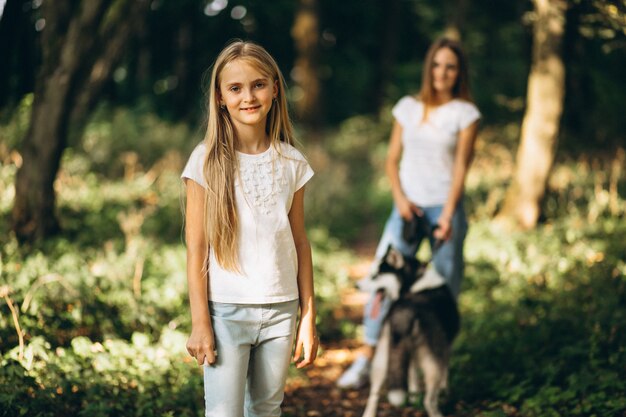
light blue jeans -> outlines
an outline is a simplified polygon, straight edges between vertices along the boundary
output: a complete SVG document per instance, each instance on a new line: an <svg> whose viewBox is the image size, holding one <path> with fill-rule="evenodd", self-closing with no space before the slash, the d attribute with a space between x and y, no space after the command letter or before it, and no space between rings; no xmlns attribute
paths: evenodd
<svg viewBox="0 0 626 417"><path fill-rule="evenodd" d="M444 278L454 296L458 297L464 270L463 247L468 227L462 202L456 209L452 219L452 237L441 245L434 255L433 262L436 269ZM376 262L384 256L390 244L405 255L411 257L415 256L421 243L426 236L418 236L415 244L409 244L402 239L403 219L394 205L390 216L387 221L376 251ZM367 345L376 346L382 327L382 323L391 305L391 300L384 298L381 303L379 308L373 310L375 296L372 295L365 307L364 316L364 341ZM443 206L421 207L426 219L432 226L436 225L443 209ZM429 241L432 249L434 242L430 237Z"/></svg>
<svg viewBox="0 0 626 417"><path fill-rule="evenodd" d="M205 417L272 417L281 415L280 406L283 400L285 384L292 350L298 306L298 299L282 303L254 305L246 304L233 304L210 302L210 311L218 355L216 364L204 366Z"/></svg>

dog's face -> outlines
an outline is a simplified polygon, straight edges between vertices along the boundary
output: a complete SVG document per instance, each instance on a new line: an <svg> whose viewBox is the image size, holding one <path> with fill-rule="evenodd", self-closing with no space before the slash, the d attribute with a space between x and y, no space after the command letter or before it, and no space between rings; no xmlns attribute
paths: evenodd
<svg viewBox="0 0 626 417"><path fill-rule="evenodd" d="M392 300L397 300L403 291L409 287L414 283L421 273L420 264L416 260L412 260L404 256L396 249L390 245L385 255L376 263L372 267L369 274L363 279L357 282L357 285L360 290L366 292L374 292L382 289Z"/></svg>

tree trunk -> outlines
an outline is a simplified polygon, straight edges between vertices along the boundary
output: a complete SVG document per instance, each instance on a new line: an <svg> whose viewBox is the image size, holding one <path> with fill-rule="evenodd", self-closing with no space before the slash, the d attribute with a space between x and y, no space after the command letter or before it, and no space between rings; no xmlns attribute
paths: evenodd
<svg viewBox="0 0 626 417"><path fill-rule="evenodd" d="M553 163L563 105L565 71L561 56L561 46L565 23L565 13L567 5L565 0L534 0L536 19L533 26L533 59L527 87L527 106L522 127L520 144L517 155L515 175L506 196L503 207L498 216L500 220L512 226L530 229L535 227L540 215L540 205L544 195L549 174Z"/></svg>
<svg viewBox="0 0 626 417"><path fill-rule="evenodd" d="M134 77L131 89L131 97L139 97L147 91L151 91L151 79L150 79L152 63L152 51L149 42L149 32L147 19L140 19L135 26L135 35L137 40L136 55L136 62L133 74L127 74L131 77Z"/></svg>
<svg viewBox="0 0 626 417"><path fill-rule="evenodd" d="M370 99L371 107L368 106L370 111L379 112L383 104L387 85L391 77L394 66L396 62L398 47L398 38L401 31L400 21L401 5L399 0L389 0L381 4L383 17L382 18L381 32L380 36L381 42L375 64L376 71L372 85Z"/></svg>
<svg viewBox="0 0 626 417"><path fill-rule="evenodd" d="M59 166L60 159L65 143L64 139L67 132L67 122L69 111L67 103L67 84L63 79L63 73L56 76L47 78L49 88L35 99L33 105L30 126L23 141L22 156L23 163L16 175L15 186L16 192L12 214L13 228L20 241L37 239L52 234L58 230L58 224L53 212L55 201L53 185Z"/></svg>
<svg viewBox="0 0 626 417"><path fill-rule="evenodd" d="M47 27L42 34L42 45L43 61L41 71L36 81L35 93L29 129L22 143L22 165L16 175L15 187L16 193L12 212L13 228L19 241L30 241L44 237L53 233L58 229L58 223L54 214L55 196L53 185L66 141L72 91L75 87L81 61L81 55L93 47L93 37L87 36L87 29L100 20L106 8L103 0L97 0L78 7L68 2L57 4L50 2L43 2L43 14L46 18Z"/></svg>
<svg viewBox="0 0 626 417"><path fill-rule="evenodd" d="M190 57L192 56L193 26L190 19L185 19L180 25L177 35L176 42L176 47L177 53L173 70L176 77L177 86L173 92L173 98L175 105L176 117L183 117L189 110L188 102L190 101L189 88ZM191 15L196 11L192 8L186 14Z"/></svg>
<svg viewBox="0 0 626 417"><path fill-rule="evenodd" d="M42 34L42 48L43 58L42 67L37 79L29 129L22 142L22 165L16 173L14 206L12 212L12 226L18 240L22 242L38 240L52 234L60 228L54 212L55 202L54 183L63 151L66 147L71 114L76 119L76 107L81 104L89 106L98 92L97 85L88 83L99 75L110 73L113 62L103 63L100 58L107 55L103 52L120 46L114 36L125 30L118 24L133 17L123 12L125 0L112 1L106 0L90 0L78 3L73 1L44 1L42 11L47 23ZM82 91L93 88L88 97L79 100ZM131 2L139 5L145 1Z"/></svg>
<svg viewBox="0 0 626 417"><path fill-rule="evenodd" d="M444 5L447 23L443 35L447 38L458 41L461 41L462 37L462 33L465 25L465 20L468 4L467 0L449 0L444 3Z"/></svg>
<svg viewBox="0 0 626 417"><path fill-rule="evenodd" d="M310 128L317 129L320 121L320 81L318 76L319 30L317 0L301 0L291 33L295 43L297 56L294 67L294 80L300 88L300 93L295 100L295 108L297 119Z"/></svg>

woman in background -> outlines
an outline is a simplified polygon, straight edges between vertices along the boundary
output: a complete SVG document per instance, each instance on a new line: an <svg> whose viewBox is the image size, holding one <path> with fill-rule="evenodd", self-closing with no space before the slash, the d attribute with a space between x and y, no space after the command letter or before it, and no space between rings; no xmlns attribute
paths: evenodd
<svg viewBox="0 0 626 417"><path fill-rule="evenodd" d="M381 259L390 244L407 256L414 257L424 236L418 236L415 242L407 243L402 239L403 221L410 221L414 215L423 216L434 230L434 238L444 242L434 254L433 262L437 271L445 280L454 296L458 297L464 268L463 247L467 226L463 203L464 183L473 155L480 116L480 112L472 101L469 89L467 61L459 43L443 37L433 43L426 54L421 90L417 96L404 96L392 109L394 120L385 168L391 184L394 205L376 252L376 258ZM382 324L391 303L379 294L372 294L364 313L365 343L353 364L346 370L337 383L340 388L359 388L368 381L370 363L382 328Z"/></svg>

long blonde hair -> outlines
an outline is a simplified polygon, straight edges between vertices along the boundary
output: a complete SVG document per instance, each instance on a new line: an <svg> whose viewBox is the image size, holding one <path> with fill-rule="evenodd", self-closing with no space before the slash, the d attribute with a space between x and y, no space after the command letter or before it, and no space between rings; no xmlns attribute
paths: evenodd
<svg viewBox="0 0 626 417"><path fill-rule="evenodd" d="M470 92L467 59L459 42L445 37L436 40L430 47L427 52L423 68L421 89L418 95L419 99L423 102L425 108L424 115L424 121L430 109L436 106L436 92L433 85L432 70L435 55L441 48L448 48L456 55L458 62L459 69L456 81L452 89L452 97L458 98L473 102Z"/></svg>
<svg viewBox="0 0 626 417"><path fill-rule="evenodd" d="M227 110L220 107L219 98L220 76L225 66L236 60L244 60L276 84L278 93L267 116L266 131L270 140L270 146L279 151L279 141L293 144L293 129L288 115L285 84L283 76L275 61L263 47L251 42L236 40L226 46L218 56L213 66L209 87L207 127L205 142L207 151L203 169L203 174L208 186L205 202L205 233L208 243L213 249L218 263L227 270L239 272L238 245L238 235L239 225L237 216L235 196L235 179L238 174L238 161L236 151L236 132Z"/></svg>

